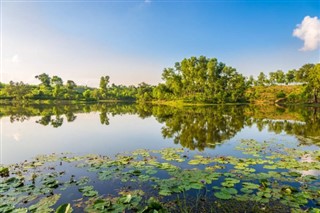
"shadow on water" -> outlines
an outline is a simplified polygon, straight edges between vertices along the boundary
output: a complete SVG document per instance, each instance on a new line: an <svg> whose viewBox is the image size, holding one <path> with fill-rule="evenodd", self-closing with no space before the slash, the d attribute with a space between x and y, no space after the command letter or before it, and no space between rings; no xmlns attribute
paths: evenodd
<svg viewBox="0 0 320 213"><path fill-rule="evenodd" d="M164 138L172 138L175 144L179 144L188 149L201 151L207 148L213 148L218 144L232 138L245 127L249 127L256 125L259 131L266 129L270 132L278 134L283 132L288 135L296 136L301 144L311 144L320 145L320 109L316 107L303 107L291 106L287 107L275 106L255 106L247 105L243 106L227 105L201 106L176 107L157 105L146 105L119 103L110 103L106 104L88 104L66 105L29 105L25 106L17 105L0 105L0 118L10 116L10 122L23 122L34 116L40 116L36 123L45 126L51 126L55 128L62 126L64 122L76 122L77 114L94 112L99 113L100 123L103 125L109 125L109 117L124 114L137 115L142 119L153 116L159 123L163 124L161 131Z"/></svg>

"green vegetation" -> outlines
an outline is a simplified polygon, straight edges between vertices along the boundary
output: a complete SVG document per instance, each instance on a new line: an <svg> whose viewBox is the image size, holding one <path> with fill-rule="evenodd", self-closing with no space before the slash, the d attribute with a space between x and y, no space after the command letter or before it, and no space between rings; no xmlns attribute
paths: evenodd
<svg viewBox="0 0 320 213"><path fill-rule="evenodd" d="M167 68L163 70L162 79L166 82L157 86L154 91L154 95L156 99L173 100L183 100L189 102L203 102L214 103L237 102L244 102L244 93L246 86L245 77L238 73L237 73L235 69L217 61L215 58L212 59L201 56L199 58L193 57L183 60L179 63L177 62L174 68Z"/></svg>
<svg viewBox="0 0 320 213"><path fill-rule="evenodd" d="M143 82L137 86L109 85L110 81L109 76L101 76L100 81L99 88L92 88L85 86L78 86L74 81L69 80L64 84L62 79L58 76L51 77L45 73L35 76L41 83L38 85L29 85L22 82L11 82L7 84L0 83L0 99L7 100L20 103L24 102L47 101L56 102L71 101L82 102L99 101L115 101L159 102L199 103L207 103L211 104L230 103L317 103L319 102L320 88L320 64L307 64L303 66L298 70L290 70L286 73L280 70L274 72L270 72L269 76L261 71L256 80L251 76L247 78L237 72L236 69L226 65L215 58L208 58L204 56L199 57L193 57L177 62L173 68L165 68L162 74L163 83L153 86Z"/></svg>
<svg viewBox="0 0 320 213"><path fill-rule="evenodd" d="M70 154L37 156L34 160L6 166L10 173L4 177L0 178L0 212L54 212L70 212L74 211L97 212L232 212L236 209L240 212L319 212L317 207L320 203L319 182L319 176L311 175L309 171L320 171L320 152L288 148L274 142L259 142L252 140L242 140L237 149L245 156L240 158L232 156L207 156L191 153L181 148L170 148L159 150L136 150L131 153L119 154L114 158L98 155L77 156ZM307 156L310 160L304 161ZM305 175L306 170L309 174Z"/></svg>

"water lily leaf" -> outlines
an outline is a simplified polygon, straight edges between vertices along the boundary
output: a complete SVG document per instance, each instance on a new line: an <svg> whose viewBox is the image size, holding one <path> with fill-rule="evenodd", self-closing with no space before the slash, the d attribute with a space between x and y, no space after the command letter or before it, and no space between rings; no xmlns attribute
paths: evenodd
<svg viewBox="0 0 320 213"><path fill-rule="evenodd" d="M112 207L112 202L108 200L105 200L99 199L95 201L93 207L95 209L99 210L110 209L111 205Z"/></svg>
<svg viewBox="0 0 320 213"><path fill-rule="evenodd" d="M250 194L254 192L253 191L252 189L245 188L241 188L240 191L246 194Z"/></svg>
<svg viewBox="0 0 320 213"><path fill-rule="evenodd" d="M79 190L81 193L82 191L83 196L90 197L92 197L98 195L98 192L92 188L94 187L92 186L82 186L84 187L80 187Z"/></svg>
<svg viewBox="0 0 320 213"><path fill-rule="evenodd" d="M188 164L191 165L196 165L201 164L201 160L197 159L193 159L189 161Z"/></svg>
<svg viewBox="0 0 320 213"><path fill-rule="evenodd" d="M20 187L24 185L24 178L13 177L8 179L5 181L5 183L14 188L16 188Z"/></svg>
<svg viewBox="0 0 320 213"><path fill-rule="evenodd" d="M55 194L49 197L46 197L42 198L39 202L29 207L29 211L34 212L44 213L47 212L52 212L53 209L51 208L50 207L56 204L56 203L59 199L61 195L59 194Z"/></svg>
<svg viewBox="0 0 320 213"><path fill-rule="evenodd" d="M28 211L28 209L26 208L19 208L15 209L11 212L14 213L27 213Z"/></svg>
<svg viewBox="0 0 320 213"><path fill-rule="evenodd" d="M277 169L277 165L264 165L263 168L273 170Z"/></svg>
<svg viewBox="0 0 320 213"><path fill-rule="evenodd" d="M204 184L195 182L194 182L190 184L190 187L194 189L200 189L204 187Z"/></svg>
<svg viewBox="0 0 320 213"><path fill-rule="evenodd" d="M288 174L291 176L296 177L300 177L303 175L301 173L295 172L290 172Z"/></svg>
<svg viewBox="0 0 320 213"><path fill-rule="evenodd" d="M0 205L0 212L11 212L16 208L11 204L4 204Z"/></svg>
<svg viewBox="0 0 320 213"><path fill-rule="evenodd" d="M214 195L218 198L223 200L227 200L232 198L232 195L226 191L221 191L219 192L215 192Z"/></svg>
<svg viewBox="0 0 320 213"><path fill-rule="evenodd" d="M132 198L131 194L129 194L126 196L126 200L125 198L124 203L130 203Z"/></svg>
<svg viewBox="0 0 320 213"><path fill-rule="evenodd" d="M257 189L261 186L260 185L248 182L243 182L242 184L244 188L251 189Z"/></svg>
<svg viewBox="0 0 320 213"><path fill-rule="evenodd" d="M236 194L239 192L234 188L223 188L222 187L221 192L224 192L230 194Z"/></svg>
<svg viewBox="0 0 320 213"><path fill-rule="evenodd" d="M72 212L72 208L70 204L68 202L67 204L63 204L58 207L55 212L56 213L70 213Z"/></svg>
<svg viewBox="0 0 320 213"><path fill-rule="evenodd" d="M173 193L169 190L167 189L163 189L159 191L159 195L166 196L170 195Z"/></svg>
<svg viewBox="0 0 320 213"><path fill-rule="evenodd" d="M7 167L1 167L0 165L0 177L9 177L9 168Z"/></svg>
<svg viewBox="0 0 320 213"><path fill-rule="evenodd" d="M3 183L4 184L0 184L0 193L2 193L7 192L10 188L11 187L7 184Z"/></svg>

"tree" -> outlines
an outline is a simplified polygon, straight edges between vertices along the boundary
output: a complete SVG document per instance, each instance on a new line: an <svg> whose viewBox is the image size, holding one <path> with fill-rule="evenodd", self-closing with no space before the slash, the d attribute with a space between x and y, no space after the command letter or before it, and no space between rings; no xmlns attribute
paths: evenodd
<svg viewBox="0 0 320 213"><path fill-rule="evenodd" d="M91 92L92 94L91 90L88 89L84 91L83 94L83 95L86 100L90 100L91 98Z"/></svg>
<svg viewBox="0 0 320 213"><path fill-rule="evenodd" d="M153 86L150 85L144 82L143 82L138 85L137 94L137 99L140 101L148 101L152 100Z"/></svg>
<svg viewBox="0 0 320 213"><path fill-rule="evenodd" d="M51 80L51 84L54 88L52 95L56 98L59 97L59 96L61 92L61 88L63 85L63 81L60 77L56 76L53 76Z"/></svg>
<svg viewBox="0 0 320 213"><path fill-rule="evenodd" d="M299 82L306 82L308 78L309 71L314 67L314 64L306 64L304 65L297 71L296 76L296 81Z"/></svg>
<svg viewBox="0 0 320 213"><path fill-rule="evenodd" d="M56 86L61 86L59 87L63 86L63 82L62 78L61 78L58 76L53 76L51 79L51 84L53 87Z"/></svg>
<svg viewBox="0 0 320 213"><path fill-rule="evenodd" d="M162 79L166 82L158 85L159 88L155 89L155 96L163 98L182 99L188 101L215 102L213 103L230 102L235 102L240 100L243 96L242 91L244 94L243 86L246 87L245 78L237 72L234 68L226 66L225 64L220 62L215 58L208 58L204 56L197 57L185 58L180 62L176 62L174 68L165 68L162 74ZM234 90L240 87L240 93L236 94ZM166 93L168 95L163 95L162 93Z"/></svg>
<svg viewBox="0 0 320 213"><path fill-rule="evenodd" d="M283 71L281 70L277 70L276 73L276 82L280 84L286 83L285 82L285 75Z"/></svg>
<svg viewBox="0 0 320 213"><path fill-rule="evenodd" d="M289 84L294 82L295 80L296 72L298 71L294 70L289 70L285 75L285 80L286 84Z"/></svg>
<svg viewBox="0 0 320 213"><path fill-rule="evenodd" d="M76 87L76 83L73 81L72 80L68 80L66 84L66 88L69 90L72 90Z"/></svg>
<svg viewBox="0 0 320 213"><path fill-rule="evenodd" d="M75 91L74 90L76 87L77 86L75 82L71 80L68 80L66 84L67 91L68 92L64 95L66 99L73 99L75 95Z"/></svg>
<svg viewBox="0 0 320 213"><path fill-rule="evenodd" d="M101 92L103 98L106 98L107 96L107 90L109 82L110 77L108 76L102 76L100 79L100 84L99 84Z"/></svg>
<svg viewBox="0 0 320 213"><path fill-rule="evenodd" d="M264 86L266 82L267 79L265 74L263 72L259 72L261 73L258 75L257 81L257 85L262 86Z"/></svg>
<svg viewBox="0 0 320 213"><path fill-rule="evenodd" d="M41 81L41 85L45 86L46 87L50 87L50 81L51 83L49 75L45 73L42 73L42 74L35 76L35 78L40 80Z"/></svg>
<svg viewBox="0 0 320 213"><path fill-rule="evenodd" d="M271 85L274 85L277 81L277 76L276 72L270 72L269 75L269 81Z"/></svg>
<svg viewBox="0 0 320 213"><path fill-rule="evenodd" d="M4 92L10 97L11 97L15 100L19 100L20 101L26 99L27 97L30 93L32 89L32 87L28 85L23 83L22 81L20 82L16 82L10 81L9 85L8 85L4 88Z"/></svg>
<svg viewBox="0 0 320 213"><path fill-rule="evenodd" d="M320 94L320 63L317 64L309 69L307 73L307 82L308 80L307 90L311 92L313 96L313 99L314 103L318 103L318 98Z"/></svg>

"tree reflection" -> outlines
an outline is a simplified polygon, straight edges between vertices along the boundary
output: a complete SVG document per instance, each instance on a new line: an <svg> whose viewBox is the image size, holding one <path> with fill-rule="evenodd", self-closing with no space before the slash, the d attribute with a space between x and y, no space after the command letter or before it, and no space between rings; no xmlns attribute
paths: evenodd
<svg viewBox="0 0 320 213"><path fill-rule="evenodd" d="M206 147L214 148L218 143L231 138L244 127L245 119L243 111L243 107L210 106L212 107L190 107L184 108L162 107L162 109L152 110L157 113L153 114L159 122L166 124L162 128L162 133L164 138L173 138L174 142L175 143L192 150L197 149L202 150Z"/></svg>
<svg viewBox="0 0 320 213"><path fill-rule="evenodd" d="M192 150L195 149L202 150L207 147L212 148L221 143L232 138L246 126L250 127L254 125L261 131L264 129L277 134L284 133L296 136L302 145L312 143L320 146L320 117L319 108L315 107L303 107L255 106L218 105L202 107L198 106L186 107L176 107L144 104L108 103L102 104L53 105L30 105L26 106L4 105L0 105L0 118L6 116L10 116L10 122L22 122L34 116L40 116L36 123L45 126L51 126L55 128L61 127L64 122L74 122L77 118L77 114L82 113L98 112L101 125L110 125L110 116L129 114L134 114L143 119L151 116L155 117L158 122L163 124L161 131L164 138L171 138L175 143Z"/></svg>

